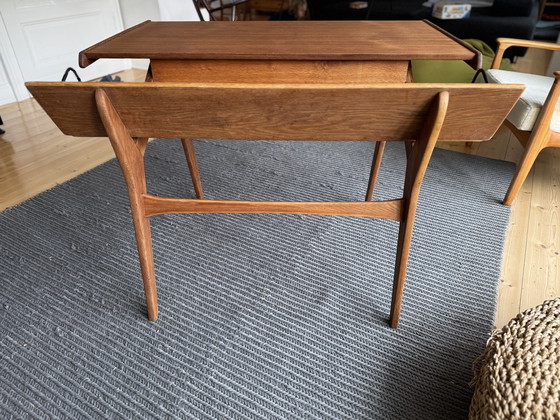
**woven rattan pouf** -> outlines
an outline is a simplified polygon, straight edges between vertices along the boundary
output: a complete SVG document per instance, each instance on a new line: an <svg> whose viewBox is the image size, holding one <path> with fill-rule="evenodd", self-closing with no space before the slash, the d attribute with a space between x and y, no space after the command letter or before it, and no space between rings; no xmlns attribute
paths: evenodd
<svg viewBox="0 0 560 420"><path fill-rule="evenodd" d="M474 362L473 369L475 377L472 382L474 393L470 409L470 419L560 419L560 297L519 314L500 330L495 332L488 343L485 352Z"/></svg>

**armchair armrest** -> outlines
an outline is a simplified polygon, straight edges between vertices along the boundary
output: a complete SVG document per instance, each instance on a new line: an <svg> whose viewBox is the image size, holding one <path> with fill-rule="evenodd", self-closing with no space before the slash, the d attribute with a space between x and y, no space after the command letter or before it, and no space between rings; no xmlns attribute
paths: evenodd
<svg viewBox="0 0 560 420"><path fill-rule="evenodd" d="M553 43L549 42L529 40L522 39L504 38L499 38L495 41L497 42L497 49L495 57L491 66L492 69L499 69L505 50L510 47L514 46L532 48L546 49L549 50L560 51L560 44Z"/></svg>

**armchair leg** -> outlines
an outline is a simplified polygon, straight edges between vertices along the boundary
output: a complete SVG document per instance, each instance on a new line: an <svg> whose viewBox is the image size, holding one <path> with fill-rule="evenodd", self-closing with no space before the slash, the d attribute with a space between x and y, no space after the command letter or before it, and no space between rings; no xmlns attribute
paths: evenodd
<svg viewBox="0 0 560 420"><path fill-rule="evenodd" d="M525 145L525 152L507 192L503 202L504 205L511 205L514 200L541 150L548 146L552 146L551 141L553 133L550 127L553 115L558 101L560 97L560 72L554 72L555 79L551 89L544 103L537 119L534 125L533 131ZM523 139L523 136L517 136L518 138Z"/></svg>
<svg viewBox="0 0 560 420"><path fill-rule="evenodd" d="M527 149L518 167L510 185L503 201L503 205L509 206L513 203L526 178L530 171L541 149L535 151Z"/></svg>
<svg viewBox="0 0 560 420"><path fill-rule="evenodd" d="M531 139L526 147L524 154L521 160L503 201L503 204L508 206L512 204L522 186L534 163L538 155L546 145L550 136L549 134L544 140L544 141L537 138Z"/></svg>

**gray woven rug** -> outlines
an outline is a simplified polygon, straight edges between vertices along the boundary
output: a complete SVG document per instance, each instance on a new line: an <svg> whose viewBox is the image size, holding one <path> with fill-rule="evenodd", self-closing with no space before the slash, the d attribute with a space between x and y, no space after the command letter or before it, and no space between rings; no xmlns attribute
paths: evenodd
<svg viewBox="0 0 560 420"><path fill-rule="evenodd" d="M481 353L492 327L503 242L510 211L500 203L515 168L510 164L436 149L423 186L413 242L400 326L396 331L387 326L397 229L396 222L362 218L282 215L169 215L152 218L156 272L159 290L160 318L155 324L146 320L143 291L124 181L115 160L0 214L0 419L146 418L303 419L465 419L470 401L471 361ZM322 200L356 200L364 197L373 147L372 143L245 142L195 141L206 198ZM179 141L160 140L149 145L146 157L150 193L194 197ZM403 146L391 143L386 153L376 195L377 199L398 197L402 187Z"/></svg>

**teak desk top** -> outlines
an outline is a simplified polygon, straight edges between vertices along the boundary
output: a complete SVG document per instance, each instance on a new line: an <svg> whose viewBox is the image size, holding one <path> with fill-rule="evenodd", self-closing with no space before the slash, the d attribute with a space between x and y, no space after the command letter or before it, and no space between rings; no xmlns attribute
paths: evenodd
<svg viewBox="0 0 560 420"><path fill-rule="evenodd" d="M475 67L481 60L480 53L429 22L425 21L253 21L227 22L223 21L207 22L158 22L146 21L80 52L79 63L82 68L101 58L139 58L177 60L314 60L370 61L437 60L465 60Z"/></svg>

